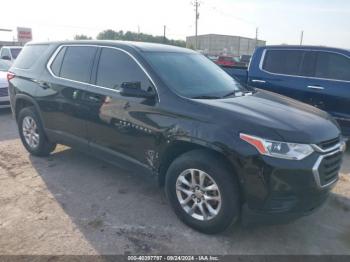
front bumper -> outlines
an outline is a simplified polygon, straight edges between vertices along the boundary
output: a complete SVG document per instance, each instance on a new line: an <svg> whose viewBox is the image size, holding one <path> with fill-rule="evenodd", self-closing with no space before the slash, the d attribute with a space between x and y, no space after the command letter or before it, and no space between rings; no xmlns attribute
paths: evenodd
<svg viewBox="0 0 350 262"><path fill-rule="evenodd" d="M338 179L338 175L342 160L343 149L340 144L339 147L334 147L329 151L320 149L301 161L280 159L264 156L257 156L246 159L241 162L243 164L240 177L243 187L243 197L245 202L242 208L242 220L243 224L268 224L285 223L311 213L318 209L327 199L331 190L335 185Z"/></svg>

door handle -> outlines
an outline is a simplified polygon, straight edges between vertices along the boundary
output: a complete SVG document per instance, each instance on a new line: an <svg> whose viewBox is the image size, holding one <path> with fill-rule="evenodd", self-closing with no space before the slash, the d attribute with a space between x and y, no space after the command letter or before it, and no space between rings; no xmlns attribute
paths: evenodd
<svg viewBox="0 0 350 262"><path fill-rule="evenodd" d="M45 89L49 89L51 87L50 84L44 81L36 80L32 80L35 82L42 88Z"/></svg>
<svg viewBox="0 0 350 262"><path fill-rule="evenodd" d="M326 88L319 86L310 85L306 87L310 89L320 90L324 90Z"/></svg>
<svg viewBox="0 0 350 262"><path fill-rule="evenodd" d="M100 102L102 99L101 98L96 96L90 95L89 97L88 95L88 100L92 102Z"/></svg>
<svg viewBox="0 0 350 262"><path fill-rule="evenodd" d="M254 79L250 80L255 83L266 83L266 81L264 80Z"/></svg>

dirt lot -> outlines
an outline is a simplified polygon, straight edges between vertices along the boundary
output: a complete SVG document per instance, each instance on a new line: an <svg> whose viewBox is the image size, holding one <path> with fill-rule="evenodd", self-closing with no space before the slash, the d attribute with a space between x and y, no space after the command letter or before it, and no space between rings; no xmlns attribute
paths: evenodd
<svg viewBox="0 0 350 262"><path fill-rule="evenodd" d="M288 225L268 226L249 228L238 227L222 235L209 236L198 233L179 222L168 205L163 193L159 190L154 180L147 176L118 168L61 145L49 158L40 158L29 156L22 146L18 137L16 127L9 110L0 110L0 254L127 254L131 253L148 254L198 254L202 253L211 254L350 254L350 151L347 152L340 180L327 204L316 213Z"/></svg>

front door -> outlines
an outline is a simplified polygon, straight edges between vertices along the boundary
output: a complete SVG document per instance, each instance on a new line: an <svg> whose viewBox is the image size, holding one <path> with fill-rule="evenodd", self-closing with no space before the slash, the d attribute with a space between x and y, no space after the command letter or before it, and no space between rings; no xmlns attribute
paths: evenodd
<svg viewBox="0 0 350 262"><path fill-rule="evenodd" d="M119 89L123 83L138 83L145 91L155 92L155 89L150 80L144 72L131 56L119 49L105 47L101 49L98 65L95 69L95 86L91 86L83 95L84 104L90 109L87 127L91 150L97 149L107 153L109 156L114 155L148 167L152 168L157 158L158 132L159 128L152 118L156 112L156 108L158 104L158 98L145 98L127 97L123 96L119 93Z"/></svg>
<svg viewBox="0 0 350 262"><path fill-rule="evenodd" d="M251 86L263 89L284 95L298 100L303 102L308 103L310 98L308 91L305 87L306 79L301 73L301 67L305 53L305 50L299 50L267 49L265 52L257 77L253 74L249 76L248 83Z"/></svg>

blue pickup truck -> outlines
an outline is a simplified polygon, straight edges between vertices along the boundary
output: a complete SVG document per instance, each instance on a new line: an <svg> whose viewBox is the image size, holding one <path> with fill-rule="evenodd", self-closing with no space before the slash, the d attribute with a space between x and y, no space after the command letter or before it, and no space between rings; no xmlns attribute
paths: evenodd
<svg viewBox="0 0 350 262"><path fill-rule="evenodd" d="M250 63L248 69L223 68L227 73L246 86L263 89L281 94L304 102L328 112L337 120L345 137L350 137L350 50L335 48L307 46L265 46L256 49Z"/></svg>

